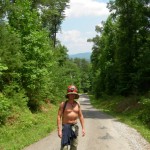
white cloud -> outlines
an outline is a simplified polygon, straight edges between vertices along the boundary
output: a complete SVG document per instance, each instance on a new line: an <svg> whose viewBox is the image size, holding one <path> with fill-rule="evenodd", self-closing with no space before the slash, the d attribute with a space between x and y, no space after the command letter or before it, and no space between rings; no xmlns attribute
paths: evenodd
<svg viewBox="0 0 150 150"><path fill-rule="evenodd" d="M70 41L73 42L77 42L77 40L78 38L78 41L82 41L82 38L80 37L81 35L80 31L76 30L71 30L69 31L64 31L62 32L63 36L64 37L62 37L64 42Z"/></svg>
<svg viewBox="0 0 150 150"><path fill-rule="evenodd" d="M103 27L103 23L102 22L98 24L96 24L98 25L96 26Z"/></svg>
<svg viewBox="0 0 150 150"><path fill-rule="evenodd" d="M103 2L99 2L94 0L70 0L70 8L66 9L66 16L68 17L72 17L70 18L75 17L90 16L107 16L109 13L108 9L106 8L107 4Z"/></svg>
<svg viewBox="0 0 150 150"><path fill-rule="evenodd" d="M98 0L100 1L92 0L70 0L70 8L66 10L66 15L65 21L68 22L64 24L65 29L62 28L62 32L57 34L57 38L61 41L61 43L67 47L69 55L70 54L74 54L78 53L91 52L92 47L93 43L91 43L87 42L87 39L95 37L96 34L95 29L94 31L96 25L103 26L100 23L103 19L105 20L109 14L109 10L105 7L107 6L106 1L109 1L107 0ZM99 17L99 23L97 21Z"/></svg>
<svg viewBox="0 0 150 150"><path fill-rule="evenodd" d="M88 38L86 37L92 34L90 33L84 33L84 34L77 30L72 30L68 31L64 31L60 34L59 32L58 37L59 39L62 43L64 45L68 48L66 49L69 49L69 54L81 53L85 52L89 51L87 52L91 51L92 45L92 43L88 43L87 40Z"/></svg>

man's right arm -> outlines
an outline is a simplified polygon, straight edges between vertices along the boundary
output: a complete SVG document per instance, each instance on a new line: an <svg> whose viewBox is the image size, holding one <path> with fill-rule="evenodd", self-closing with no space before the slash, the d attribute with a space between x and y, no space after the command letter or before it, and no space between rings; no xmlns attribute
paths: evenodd
<svg viewBox="0 0 150 150"><path fill-rule="evenodd" d="M59 107L57 118L57 123L58 135L61 139L62 138L62 134L61 123L62 113L63 103L61 103Z"/></svg>

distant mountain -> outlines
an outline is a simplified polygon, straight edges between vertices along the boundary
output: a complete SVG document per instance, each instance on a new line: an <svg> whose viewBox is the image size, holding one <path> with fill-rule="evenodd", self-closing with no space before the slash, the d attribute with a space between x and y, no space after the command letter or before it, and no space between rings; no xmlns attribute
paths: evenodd
<svg viewBox="0 0 150 150"><path fill-rule="evenodd" d="M90 61L91 53L89 52L85 52L87 53L80 53L69 55L69 58L74 58L72 59L77 58L81 58L82 60L82 58L87 60Z"/></svg>

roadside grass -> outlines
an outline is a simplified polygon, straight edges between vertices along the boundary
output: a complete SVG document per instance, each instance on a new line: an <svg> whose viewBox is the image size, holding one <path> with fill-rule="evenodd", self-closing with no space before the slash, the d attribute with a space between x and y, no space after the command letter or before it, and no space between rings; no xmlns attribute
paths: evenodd
<svg viewBox="0 0 150 150"><path fill-rule="evenodd" d="M29 145L47 136L52 131L56 128L56 122L57 110L58 110L57 106L50 104L51 105L47 105L43 106L43 111L38 112L36 113L32 113L26 108L22 109L18 108L14 108L14 115L13 113L7 122L8 123L4 126L1 126L0 129L0 150L19 150L24 148L24 147Z"/></svg>
<svg viewBox="0 0 150 150"><path fill-rule="evenodd" d="M132 127L138 131L149 143L150 141L150 108L140 103L141 102L143 98L139 97L138 98L133 96L129 97L114 96L112 97L108 96L104 96L104 97L100 99L96 99L93 95L89 95L91 103L94 107L106 113L115 117L120 121ZM148 104L147 106L149 106Z"/></svg>

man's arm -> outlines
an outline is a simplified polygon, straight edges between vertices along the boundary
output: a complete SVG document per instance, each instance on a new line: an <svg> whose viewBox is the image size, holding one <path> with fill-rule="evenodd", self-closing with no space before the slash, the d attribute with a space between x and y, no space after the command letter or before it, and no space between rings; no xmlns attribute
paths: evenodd
<svg viewBox="0 0 150 150"><path fill-rule="evenodd" d="M62 102L59 107L57 118L57 123L58 135L61 139L62 137L62 133L61 124L62 112L63 106L63 102Z"/></svg>
<svg viewBox="0 0 150 150"><path fill-rule="evenodd" d="M81 109L81 107L79 107L79 119L81 124L82 130L82 136L85 136L85 132L84 119Z"/></svg>

